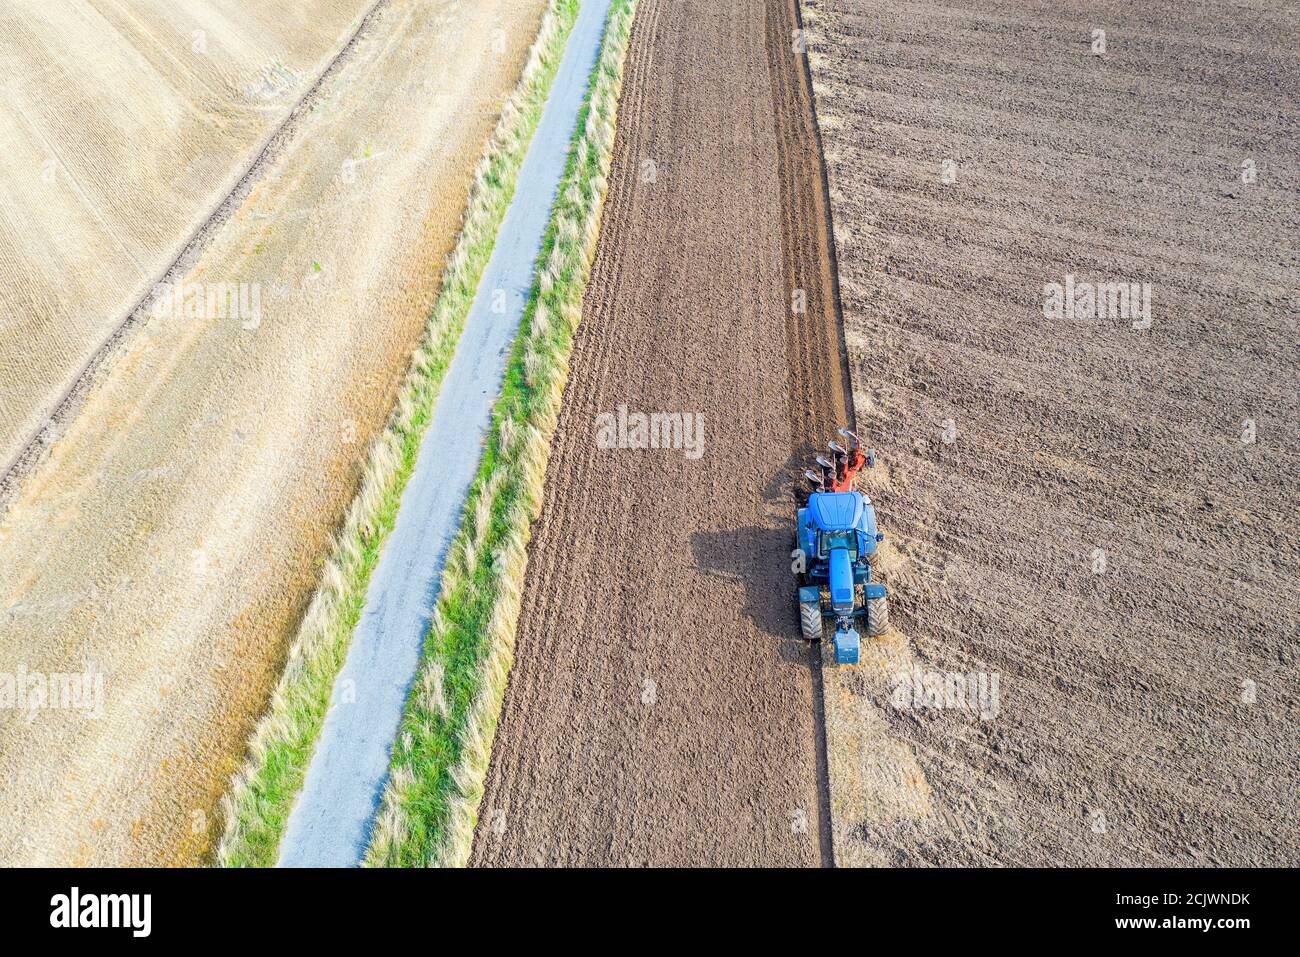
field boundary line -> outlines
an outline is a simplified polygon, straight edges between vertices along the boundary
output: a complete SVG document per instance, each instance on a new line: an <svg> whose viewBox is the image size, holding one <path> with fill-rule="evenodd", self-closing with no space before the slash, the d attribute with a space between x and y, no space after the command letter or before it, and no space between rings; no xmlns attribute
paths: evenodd
<svg viewBox="0 0 1300 957"><path fill-rule="evenodd" d="M817 186L821 202L818 214L823 221L826 252L829 258L839 372L842 378L847 427L855 431L859 429L852 363L850 359L840 278L839 235L835 229L832 171L826 157L816 80L813 71L812 56L828 54L819 47L825 40L819 20L820 8L806 0L787 0L798 36L804 44L796 66L809 112L819 175ZM839 754L850 734L844 729L843 710L833 695L842 682L836 666L823 650L819 653L814 690L819 731L819 788L824 791L826 844L830 853L823 866L833 868L854 866L843 859L842 844L851 820L837 800L837 779L843 784L844 762ZM890 634L900 634L895 627Z"/></svg>
<svg viewBox="0 0 1300 957"><path fill-rule="evenodd" d="M546 469L568 373L568 364L595 255L611 164L623 69L638 0L613 0L542 249L532 292L513 345L479 470L466 501L462 524L450 548L430 631L393 752L391 770L364 863L370 866L464 866L470 854L492 746L511 667L532 523L540 516Z"/></svg>
<svg viewBox="0 0 1300 957"><path fill-rule="evenodd" d="M550 0L519 82L503 108L500 121L477 168L461 232L444 270L442 285L387 426L371 445L363 478L322 569L321 578L288 655L285 670L250 741L245 761L222 800L223 833L213 857L220 866L274 866L278 847L294 801L301 788L331 700L335 679L344 663L382 547L394 525L402 494L414 469L420 445L479 284L496 243L498 230L514 193L517 178L543 110L580 7L579 0Z"/></svg>
<svg viewBox="0 0 1300 957"><path fill-rule="evenodd" d="M792 92L798 108L805 110L816 169L815 183L809 185L813 207L812 212L820 226L820 247L825 253L834 348L829 358L842 393L844 424L856 432L857 426L852 371L848 356L839 273L839 258L830 191L830 182L810 61L812 41L804 15L805 0L786 0L790 35L800 39L790 76ZM819 792L819 831L824 867L836 867L834 831L834 793L831 771L831 730L827 723L826 666L820 648L814 652L811 667L813 676L814 720L817 731L817 784Z"/></svg>

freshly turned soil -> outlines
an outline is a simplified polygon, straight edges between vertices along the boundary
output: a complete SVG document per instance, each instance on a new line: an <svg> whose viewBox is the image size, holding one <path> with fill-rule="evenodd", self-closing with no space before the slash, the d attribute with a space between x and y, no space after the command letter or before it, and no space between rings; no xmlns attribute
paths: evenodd
<svg viewBox="0 0 1300 957"><path fill-rule="evenodd" d="M866 478L889 536L886 566L896 633L870 647L859 670L827 674L836 863L1103 865L1294 865L1298 831L1296 620L1300 621L1296 341L1300 28L1283 4L928 2L809 0L803 5L831 193L856 418L884 464ZM1045 283L1150 282L1151 328L1120 319L1045 318ZM999 677L997 714L893 702L898 674L913 667ZM1105 30L1106 53L1093 55L1094 30ZM1247 159L1257 168L1255 183L1242 182Z"/></svg>

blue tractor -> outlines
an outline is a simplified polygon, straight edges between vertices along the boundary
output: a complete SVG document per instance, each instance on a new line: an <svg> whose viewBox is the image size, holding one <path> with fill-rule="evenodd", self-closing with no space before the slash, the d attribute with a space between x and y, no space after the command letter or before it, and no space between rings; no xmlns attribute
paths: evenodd
<svg viewBox="0 0 1300 957"><path fill-rule="evenodd" d="M836 664L857 664L860 657L860 639L855 623L863 617L867 636L878 637L888 629L887 593L884 584L873 581L871 561L884 537L878 530L871 498L855 489L856 471L875 464L873 453L862 454L856 435L844 428L839 433L850 441L849 448L832 441L833 462L818 456L819 473L809 470L804 475L814 484L805 505L797 510L797 557L803 568L799 591L799 607L803 638L819 644L824 636L824 619L831 618L834 623L833 643Z"/></svg>

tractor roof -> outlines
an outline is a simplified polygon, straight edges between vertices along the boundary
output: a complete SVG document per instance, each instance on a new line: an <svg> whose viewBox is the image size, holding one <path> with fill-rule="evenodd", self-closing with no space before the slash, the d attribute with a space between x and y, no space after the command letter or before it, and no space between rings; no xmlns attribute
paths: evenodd
<svg viewBox="0 0 1300 957"><path fill-rule="evenodd" d="M839 531L854 528L860 522L865 504L863 494L853 491L848 492L819 492L811 495L808 504L809 513L818 529L824 531Z"/></svg>

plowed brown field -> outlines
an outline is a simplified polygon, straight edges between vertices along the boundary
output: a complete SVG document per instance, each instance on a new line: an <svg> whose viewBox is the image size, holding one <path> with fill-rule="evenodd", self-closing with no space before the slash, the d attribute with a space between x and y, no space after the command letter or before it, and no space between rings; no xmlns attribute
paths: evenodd
<svg viewBox="0 0 1300 957"><path fill-rule="evenodd" d="M476 863L640 864L751 863L1074 864L1283 863L1296 858L1296 541L1295 138L1299 108L1295 23L1273 4L1100 6L984 1L956 5L810 0L802 36L791 3L643 2L629 63L610 200L530 557L518 646L474 851ZM791 473L846 408L835 321L835 254L844 286L846 338L858 424L885 463L866 478L890 537L880 562L893 590L896 631L865 646L862 666L823 673L797 641L788 569ZM598 446L597 415L628 410L702 414L705 454ZM1150 283L1151 317L1049 320L1042 311L1046 284L1077 281ZM898 676L914 669L999 677L988 714L901 700ZM826 242L817 136L793 42L809 38L837 243ZM828 768L817 746L823 677ZM802 287L809 311L790 311Z"/></svg>
<svg viewBox="0 0 1300 957"><path fill-rule="evenodd" d="M820 666L799 639L793 613L791 466L847 412L823 185L805 70L793 50L794 6L786 0L642 0L629 56L608 205L547 479L543 514L534 530L514 667L496 740L473 858L477 864L819 864L829 860L829 822L818 728ZM620 408L703 416L703 455L691 459L684 449L600 448L597 417ZM806 310L792 309L797 288L806 294Z"/></svg>
<svg viewBox="0 0 1300 957"><path fill-rule="evenodd" d="M1174 865L1295 864L1299 838L1296 810L1300 694L1295 652L1300 541L1296 528L1297 422L1297 133L1300 129L1300 36L1294 11L1279 3L897 2L810 0L804 6L832 199L857 420L888 468L867 477L889 532L895 635L872 645L861 669L826 679L837 863ZM1045 317L1045 285L1075 280L1150 283L1150 319ZM996 714L894 698L899 675L909 670L999 676Z"/></svg>

